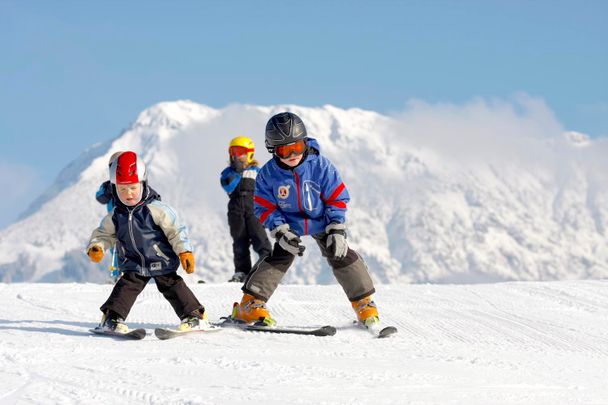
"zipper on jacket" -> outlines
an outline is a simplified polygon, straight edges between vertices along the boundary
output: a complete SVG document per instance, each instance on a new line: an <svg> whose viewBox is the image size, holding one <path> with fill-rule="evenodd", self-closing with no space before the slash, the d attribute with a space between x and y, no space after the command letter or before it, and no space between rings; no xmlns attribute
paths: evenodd
<svg viewBox="0 0 608 405"><path fill-rule="evenodd" d="M158 256L165 260L165 261L169 262L169 257L165 255L159 247L158 244L153 244L153 248Z"/></svg>
<svg viewBox="0 0 608 405"><path fill-rule="evenodd" d="M129 228L129 233L133 247L136 253L140 256L142 264L142 272L145 272L146 269L145 264L145 259L141 252L138 250L136 244L134 236L132 220L133 216L133 211L135 210L129 210L129 216L128 220Z"/></svg>
<svg viewBox="0 0 608 405"><path fill-rule="evenodd" d="M295 179L297 195L298 207L300 211L303 215L304 229L304 235L308 234L308 220L306 214L302 208L301 197L300 187L300 183L298 174L294 171L293 172Z"/></svg>

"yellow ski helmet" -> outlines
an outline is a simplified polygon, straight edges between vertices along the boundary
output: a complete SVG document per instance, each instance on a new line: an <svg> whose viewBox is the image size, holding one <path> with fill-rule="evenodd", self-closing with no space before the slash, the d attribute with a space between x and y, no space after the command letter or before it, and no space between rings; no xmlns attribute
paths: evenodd
<svg viewBox="0 0 608 405"><path fill-rule="evenodd" d="M247 154L247 162L249 163L253 161L253 157L255 150L255 145L252 139L243 136L239 136L232 139L229 146L229 152L230 156L239 156Z"/></svg>

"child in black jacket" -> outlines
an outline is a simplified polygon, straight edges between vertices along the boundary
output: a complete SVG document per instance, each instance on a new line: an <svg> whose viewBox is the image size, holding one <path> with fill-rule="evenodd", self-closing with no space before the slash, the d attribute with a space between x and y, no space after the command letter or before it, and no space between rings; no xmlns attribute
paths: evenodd
<svg viewBox="0 0 608 405"><path fill-rule="evenodd" d="M181 321L179 329L184 331L209 327L204 308L176 271L180 264L188 274L194 272L195 263L190 242L185 227L179 223L175 210L160 201L157 194L147 186L145 165L139 159L135 153L130 151L120 154L110 167L111 182L115 187L115 207L102 221L99 227L93 231L87 250L89 256L94 263L102 260L104 250L112 247L117 240L119 248L117 253L120 270L123 274L114 287L110 296L100 309L103 313L100 328L120 333L128 333L128 327L124 322L137 297L145 287L150 279L154 278L158 289L169 302Z"/></svg>

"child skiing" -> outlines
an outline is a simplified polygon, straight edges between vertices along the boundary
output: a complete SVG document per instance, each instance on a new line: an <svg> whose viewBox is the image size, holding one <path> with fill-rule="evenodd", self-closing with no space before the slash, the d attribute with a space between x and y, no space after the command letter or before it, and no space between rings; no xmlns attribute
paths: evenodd
<svg viewBox="0 0 608 405"><path fill-rule="evenodd" d="M253 205L253 196L256 179L259 169L259 164L254 158L255 146L251 139L243 136L239 136L231 140L229 147L230 166L222 171L220 181L223 188L229 196L228 209L228 222L233 243L233 250L235 271L233 277L228 281L235 282L243 282L252 269L249 247L253 245L253 249L258 255L260 260L271 254L271 246L263 226L255 215Z"/></svg>
<svg viewBox="0 0 608 405"><path fill-rule="evenodd" d="M97 201L101 204L106 204L107 212L111 213L115 205L115 193L113 189L114 187L109 179L101 184L95 196ZM110 248L110 252L112 256L112 262L110 265L111 278L116 282L121 274L118 264L118 257L116 253L116 245ZM111 173L112 162L113 163L119 155L124 152L120 151L112 154L109 160L108 166ZM156 194L159 201L162 199L155 190L150 187L151 194Z"/></svg>
<svg viewBox="0 0 608 405"><path fill-rule="evenodd" d="M298 116L288 111L274 116L267 123L265 134L266 147L273 157L261 170L257 178L254 200L255 213L276 240L272 255L258 262L242 287L244 294L240 304L235 303L231 319L248 323L262 322L269 326L275 326L276 322L269 313L266 304L297 255L301 256L306 248L301 243L300 236L311 235L316 241L322 253L332 268L334 275L349 299L360 323L371 329L379 325L378 311L371 297L375 290L365 263L359 254L349 247L346 240L345 217L349 195L336 169L330 161L320 154L320 147L315 139L308 137L304 124Z"/></svg>
<svg viewBox="0 0 608 405"><path fill-rule="evenodd" d="M120 154L112 163L110 169L111 176L110 180L115 191L114 198L115 208L102 221L99 227L93 231L87 249L87 253L93 262L100 262L103 257L103 251L112 247L117 240L120 269L123 274L114 287L108 299L100 308L103 314L99 328L109 332L124 334L130 332L125 321L137 297L143 290L150 279L154 278L157 288L169 302L181 321L179 330L184 331L209 327L204 307L199 302L180 276L176 272L180 262L187 274L195 271L195 261L185 227L179 223L175 211L167 205L159 201L158 196L148 185L145 166L134 152L128 151Z"/></svg>

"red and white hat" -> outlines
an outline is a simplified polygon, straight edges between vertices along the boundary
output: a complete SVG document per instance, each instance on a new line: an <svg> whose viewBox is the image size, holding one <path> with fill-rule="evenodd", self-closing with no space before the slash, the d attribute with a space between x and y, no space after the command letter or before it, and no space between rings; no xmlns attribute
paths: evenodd
<svg viewBox="0 0 608 405"><path fill-rule="evenodd" d="M127 151L120 154L112 163L110 167L110 180L114 185L131 184L147 181L147 172L146 167L142 160L137 155L137 154L131 151Z"/></svg>

